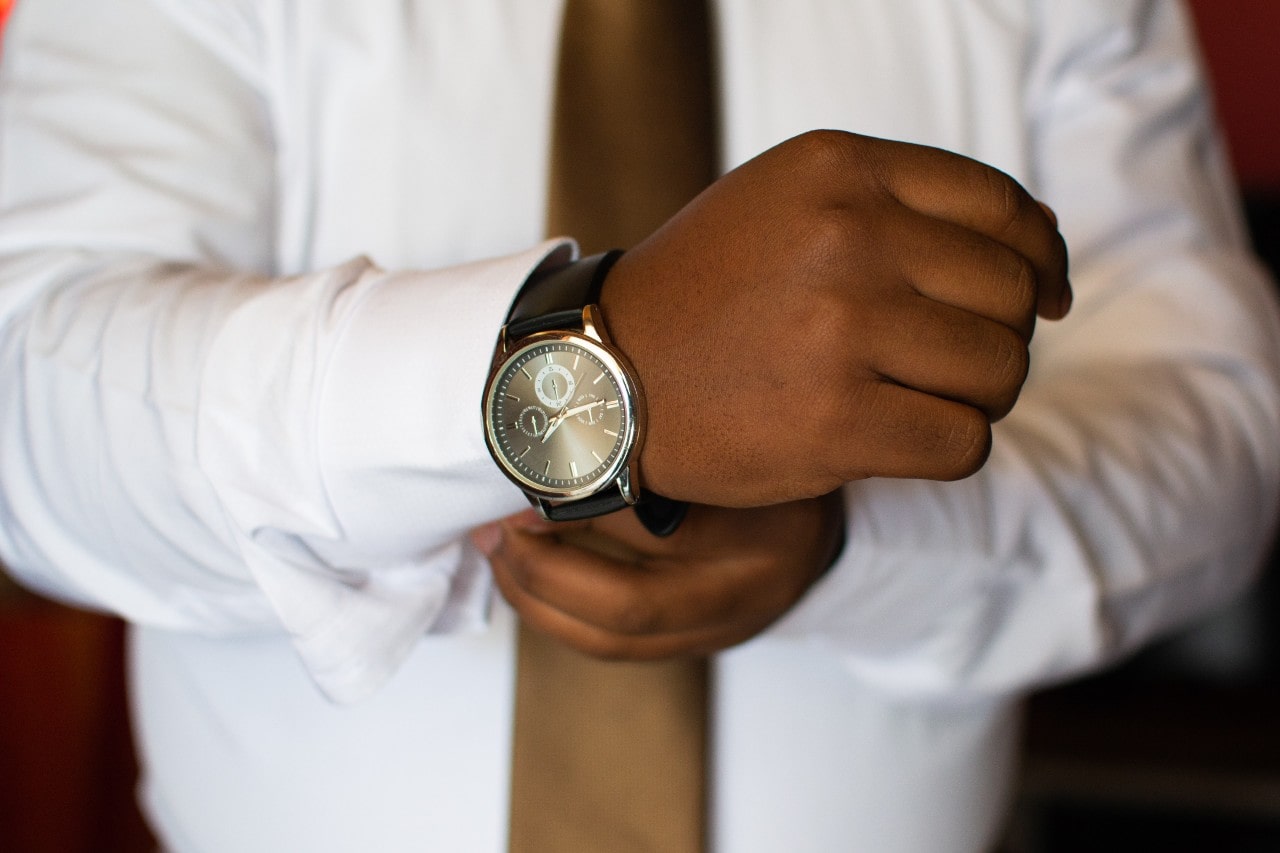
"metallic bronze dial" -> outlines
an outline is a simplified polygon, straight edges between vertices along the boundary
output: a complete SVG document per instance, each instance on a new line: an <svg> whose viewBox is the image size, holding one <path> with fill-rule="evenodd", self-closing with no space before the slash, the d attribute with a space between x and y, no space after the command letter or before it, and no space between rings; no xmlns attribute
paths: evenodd
<svg viewBox="0 0 1280 853"><path fill-rule="evenodd" d="M632 394L615 359L606 348L582 336L563 334L532 340L514 352L500 367L486 398L487 436L491 450L507 473L520 484L551 498L587 495L614 478L627 461L626 456L634 440Z"/></svg>

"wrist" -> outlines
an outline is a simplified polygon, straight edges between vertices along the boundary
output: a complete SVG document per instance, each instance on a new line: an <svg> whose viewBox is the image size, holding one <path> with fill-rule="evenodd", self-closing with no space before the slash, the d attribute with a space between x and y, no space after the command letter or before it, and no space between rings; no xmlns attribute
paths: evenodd
<svg viewBox="0 0 1280 853"><path fill-rule="evenodd" d="M645 399L645 436L636 456L636 469L642 490L669 495L676 489L677 480L670 476L672 455L664 439L666 432L663 426L666 395L660 371L655 365L658 359L654 350L653 310L647 310L642 300L636 298L641 289L629 284L637 270L633 250L618 258L602 281L598 304L608 326L610 337L621 352L625 353L632 367Z"/></svg>

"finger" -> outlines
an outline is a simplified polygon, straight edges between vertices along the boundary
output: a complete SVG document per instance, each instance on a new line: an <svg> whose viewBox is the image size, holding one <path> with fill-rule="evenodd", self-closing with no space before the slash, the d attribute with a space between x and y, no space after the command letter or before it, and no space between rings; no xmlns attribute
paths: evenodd
<svg viewBox="0 0 1280 853"><path fill-rule="evenodd" d="M533 598L513 607L528 626L592 657L614 661L655 661L680 656L707 656L749 639L754 633L733 625L713 625L683 632L639 636L615 634L592 624L577 619Z"/></svg>
<svg viewBox="0 0 1280 853"><path fill-rule="evenodd" d="M729 513L704 507L678 553L635 560L617 556L618 542L609 539L603 554L590 541L585 549L555 538L518 532L506 539L504 568L524 592L566 614L614 635L637 636L685 633L705 627L737 621L756 625L776 617L808 586L818 562L805 552L820 544L825 515L814 501L812 506L790 505ZM789 559L779 560L768 544L790 541ZM804 536L804 545L795 545L794 536Z"/></svg>
<svg viewBox="0 0 1280 853"><path fill-rule="evenodd" d="M972 406L934 396L886 381L862 383L858 392L846 400L848 429L846 458L837 465L837 472L845 482L870 477L885 477L950 481L967 477L981 468L989 454L991 443L990 423L984 414ZM835 436L830 439L839 442L841 437Z"/></svg>
<svg viewBox="0 0 1280 853"><path fill-rule="evenodd" d="M663 537L654 536L643 524L634 512L616 512L590 520L592 535L604 535L650 559L676 556L723 555L742 545L741 529L734 525L732 531L728 530L722 513L711 511L706 507L695 505L690 507L684 521L671 535ZM738 524L749 514L744 510L732 516Z"/></svg>
<svg viewBox="0 0 1280 853"><path fill-rule="evenodd" d="M578 521L547 521L531 508L506 518L507 522L526 532L552 534L560 541L633 565L645 559L689 552L691 543L702 552L727 544L727 540L720 537L709 539L702 529L705 525L700 520L704 507L691 507L687 521L672 536L658 537L649 531L634 512L622 510L597 517ZM496 528L488 537L497 542L502 536Z"/></svg>
<svg viewBox="0 0 1280 853"><path fill-rule="evenodd" d="M651 561L642 565L562 541L559 537L527 533L514 527L506 527L500 548L490 557L495 573L516 586L522 598L533 598L573 618L613 634L639 636L685 630L719 618L715 604L707 601L695 571L662 571Z"/></svg>
<svg viewBox="0 0 1280 853"><path fill-rule="evenodd" d="M999 420L1012 409L1027 375L1030 359L1026 340L1010 327L955 307L910 294L893 313L868 320L866 340L875 345L869 366L879 374L897 384L934 396L963 403L978 409L991 421Z"/></svg>
<svg viewBox="0 0 1280 853"><path fill-rule="evenodd" d="M924 146L896 145L880 147L879 153L887 162L880 172L882 183L901 203L920 213L960 225L1003 243L1028 260L1034 266L1038 287L1037 313L1048 319L1057 319L1064 315L1070 301L1065 244L1053 220L1041 205L1013 178L986 165L954 153Z"/></svg>
<svg viewBox="0 0 1280 853"><path fill-rule="evenodd" d="M652 556L674 553L678 549L672 542L672 537L658 537L651 533L640 520L636 512L629 510L623 510L594 518L585 523L591 537L596 538L605 537L631 550L633 554Z"/></svg>
<svg viewBox="0 0 1280 853"><path fill-rule="evenodd" d="M596 518L573 521L549 521L531 508L508 517L502 522L528 533L553 535L561 542L574 545L620 561L633 563L654 552L655 548L664 544L666 540L651 535L632 512L620 511ZM482 535L482 539L496 543L501 539L500 524L494 524L495 530ZM487 555L492 547L484 547Z"/></svg>
<svg viewBox="0 0 1280 853"><path fill-rule="evenodd" d="M642 632L622 631L600 623L593 613L589 616L574 609L566 609L541 597L525 583L529 574L540 574L543 568L553 575L557 567L580 566L600 571L618 567L609 559L556 542L553 537L533 535L505 527L502 542L490 556L494 579L501 593L526 623L572 647L596 657L625 660L648 660L688 653L706 654L745 639L755 633L752 629L731 621L715 622L677 630L659 630Z"/></svg>
<svg viewBox="0 0 1280 853"><path fill-rule="evenodd" d="M923 296L1004 324L1029 341L1034 330L1038 296L1037 270L1030 261L1003 243L965 227L903 209L899 214L903 221L888 226L915 236L903 249L899 261L900 267L915 290Z"/></svg>
<svg viewBox="0 0 1280 853"><path fill-rule="evenodd" d="M1064 281L1064 286L1058 297L1057 305L1052 306L1045 303L1038 305L1037 313L1046 319L1054 320L1063 318L1070 310L1073 300L1073 290L1069 275L1069 254L1065 240L1059 228L1059 221L1056 213L1053 208L1041 201L1037 200L1039 206L1048 219L1057 235L1058 243L1055 249L1060 252Z"/></svg>

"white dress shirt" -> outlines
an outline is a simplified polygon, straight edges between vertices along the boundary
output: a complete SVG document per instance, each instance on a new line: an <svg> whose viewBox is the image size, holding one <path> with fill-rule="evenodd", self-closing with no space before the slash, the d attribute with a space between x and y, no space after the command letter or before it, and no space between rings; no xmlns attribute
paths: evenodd
<svg viewBox="0 0 1280 853"><path fill-rule="evenodd" d="M0 557L31 587L130 618L145 805L166 845L176 851L498 851L504 848L513 622L464 532L527 505L486 454L479 400L497 328L520 281L565 242L542 243L550 101L560 6L556 0L27 0L17 6L5 44L0 140ZM804 129L834 127L957 150L1005 169L1055 209L1070 247L1076 304L1068 320L1038 325L1031 375L982 472L962 482L866 481L847 486L848 544L834 569L767 633L715 662L712 844L719 851L981 851L997 835L1015 762L1019 693L1101 664L1234 594L1251 576L1275 515L1280 469L1280 346L1270 284L1248 256L1183 10L1168 0L721 0L717 5L726 168Z"/></svg>

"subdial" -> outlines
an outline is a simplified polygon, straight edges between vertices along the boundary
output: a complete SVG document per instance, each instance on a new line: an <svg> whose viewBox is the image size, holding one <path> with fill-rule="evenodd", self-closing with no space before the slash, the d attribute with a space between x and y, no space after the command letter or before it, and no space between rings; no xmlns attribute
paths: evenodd
<svg viewBox="0 0 1280 853"><path fill-rule="evenodd" d="M547 427L549 418L545 411L539 407L531 405L522 410L517 420L517 425L520 431L529 436L534 437L542 436Z"/></svg>
<svg viewBox="0 0 1280 853"><path fill-rule="evenodd" d="M594 425L599 423L604 411L604 400L594 393L585 393L577 398L574 402L573 409L578 410L575 417L581 423L588 425Z"/></svg>
<svg viewBox="0 0 1280 853"><path fill-rule="evenodd" d="M567 404L576 389L576 382L569 369L561 365L552 363L544 366L538 371L534 379L535 392L538 398L547 408L559 410Z"/></svg>

